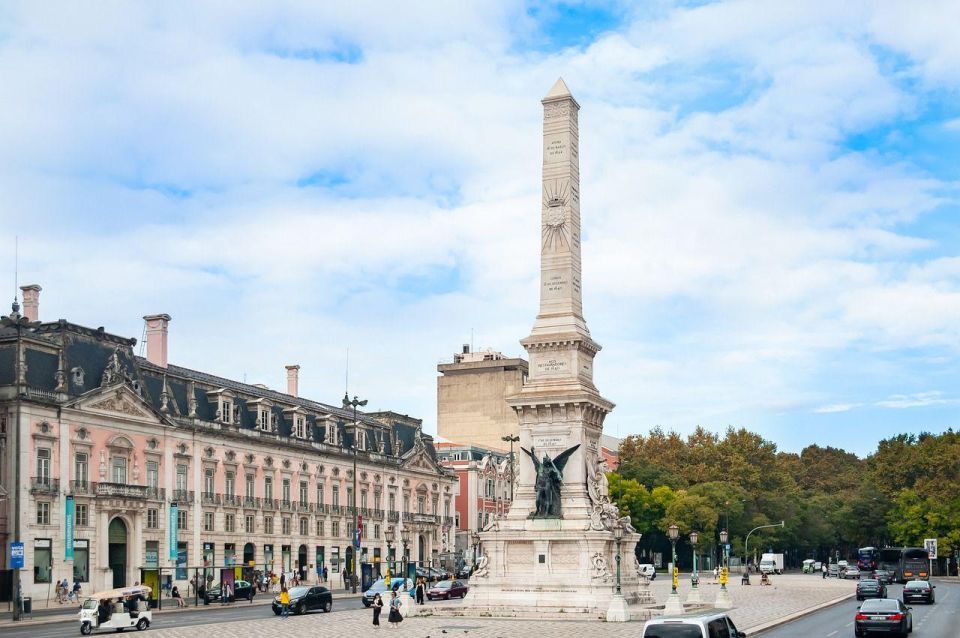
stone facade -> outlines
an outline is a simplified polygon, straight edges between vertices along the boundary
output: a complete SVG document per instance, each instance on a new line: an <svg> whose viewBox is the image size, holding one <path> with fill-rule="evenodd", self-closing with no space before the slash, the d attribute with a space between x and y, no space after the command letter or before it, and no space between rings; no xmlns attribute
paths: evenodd
<svg viewBox="0 0 960 638"><path fill-rule="evenodd" d="M317 565L327 567L333 581L351 561L354 514L362 520L361 560L378 572L389 554L384 532L394 527L393 556L402 557L401 537L410 539L404 553L410 561L437 562L452 543L456 476L438 464L432 438L422 433L419 420L390 413L359 414L355 434L352 411L166 363L167 315L148 315L147 358L135 356L133 340L62 321L43 323L20 315L16 308L0 325L0 486L8 495L0 501L0 568L8 568L10 542L24 542L26 565L20 573L24 595L46 596L49 582L79 576L87 592L145 580L141 568L159 569L162 580L171 577L186 594L188 579L198 571L218 580L222 568L241 565L267 571L304 572L315 582ZM66 559L66 511L73 501L73 559ZM296 367L288 368L288 390L296 393Z"/></svg>
<svg viewBox="0 0 960 638"><path fill-rule="evenodd" d="M454 355L453 363L444 363L437 366L440 375L437 381L437 430L440 437L459 444L472 445L502 452L507 451L510 445L502 440L507 435L516 436L519 429L516 416L504 399L519 392L528 374L528 364L524 359L504 357L501 353L489 350L477 352L470 351L469 346L464 346L463 352Z"/></svg>

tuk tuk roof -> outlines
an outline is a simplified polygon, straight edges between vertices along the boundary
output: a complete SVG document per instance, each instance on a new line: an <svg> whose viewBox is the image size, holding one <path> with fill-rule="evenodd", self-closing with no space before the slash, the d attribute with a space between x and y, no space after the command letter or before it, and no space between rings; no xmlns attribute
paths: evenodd
<svg viewBox="0 0 960 638"><path fill-rule="evenodd" d="M93 593L86 596L87 599L109 599L124 598L130 596L138 595L149 596L152 591L151 587L143 585L130 587L120 588Z"/></svg>
<svg viewBox="0 0 960 638"><path fill-rule="evenodd" d="M815 559L805 559L803 562L803 564L813 564L817 562Z"/></svg>

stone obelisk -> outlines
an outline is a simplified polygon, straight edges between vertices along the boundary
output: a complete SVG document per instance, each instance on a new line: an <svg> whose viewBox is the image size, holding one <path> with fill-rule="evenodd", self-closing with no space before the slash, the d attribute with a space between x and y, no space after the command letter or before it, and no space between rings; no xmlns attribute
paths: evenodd
<svg viewBox="0 0 960 638"><path fill-rule="evenodd" d="M521 341L529 356L529 377L519 394L507 399L518 415L520 426L519 474L513 503L507 516L494 522L480 535L482 552L466 604L475 610L496 615L525 615L562 614L566 617L603 618L613 600L616 582L614 528L622 529L621 585L626 602L636 602L640 596L633 550L639 537L611 504L599 452L603 420L615 406L600 395L593 381L593 359L601 348L591 337L583 315L581 281L581 239L578 104L561 78L543 99L543 151L541 225L541 266L539 311L530 335ZM538 497L537 467L543 457L564 459L559 514L549 516L537 511Z"/></svg>

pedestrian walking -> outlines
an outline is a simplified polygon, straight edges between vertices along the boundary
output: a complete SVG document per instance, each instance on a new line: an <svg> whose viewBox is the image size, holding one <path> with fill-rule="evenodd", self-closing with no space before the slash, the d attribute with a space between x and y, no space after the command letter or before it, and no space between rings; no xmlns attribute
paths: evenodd
<svg viewBox="0 0 960 638"><path fill-rule="evenodd" d="M381 611L383 607L383 603L381 595L377 593L374 598L372 605L373 611L373 626L380 628L380 617Z"/></svg>
<svg viewBox="0 0 960 638"><path fill-rule="evenodd" d="M822 561L821 565L822 579L825 579L827 575L828 570L827 563Z"/></svg>
<svg viewBox="0 0 960 638"><path fill-rule="evenodd" d="M280 596L281 612L281 619L287 619L289 616L289 607L290 599L288 590L285 586L281 586Z"/></svg>
<svg viewBox="0 0 960 638"><path fill-rule="evenodd" d="M323 580L325 583L328 582L328 570L326 566L324 566L323 569Z"/></svg>
<svg viewBox="0 0 960 638"><path fill-rule="evenodd" d="M388 617L388 621L395 629L403 619L400 611L401 603L396 591L393 591L391 595L389 616Z"/></svg>
<svg viewBox="0 0 960 638"><path fill-rule="evenodd" d="M426 585L423 577L420 577L417 581L415 592L416 596L416 601L418 605L424 604Z"/></svg>
<svg viewBox="0 0 960 638"><path fill-rule="evenodd" d="M718 582L719 572L719 567L715 566L713 570L713 578L714 582Z"/></svg>
<svg viewBox="0 0 960 638"><path fill-rule="evenodd" d="M73 585L73 592L74 598L78 603L81 597L82 587L79 578L75 578L75 581Z"/></svg>

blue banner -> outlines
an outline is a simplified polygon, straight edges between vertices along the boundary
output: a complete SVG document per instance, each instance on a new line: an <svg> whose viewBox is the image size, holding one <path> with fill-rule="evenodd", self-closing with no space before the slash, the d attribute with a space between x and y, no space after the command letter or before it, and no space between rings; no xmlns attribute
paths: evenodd
<svg viewBox="0 0 960 638"><path fill-rule="evenodd" d="M75 509L73 496L67 496L65 499L65 515L64 519L65 523L65 556L65 560L73 560L74 556L74 515Z"/></svg>
<svg viewBox="0 0 960 638"><path fill-rule="evenodd" d="M10 545L10 563L11 569L24 569L25 557L24 542L12 542Z"/></svg>
<svg viewBox="0 0 960 638"><path fill-rule="evenodd" d="M169 512L168 531L168 535L169 559L174 560L178 558L178 504L171 504Z"/></svg>

